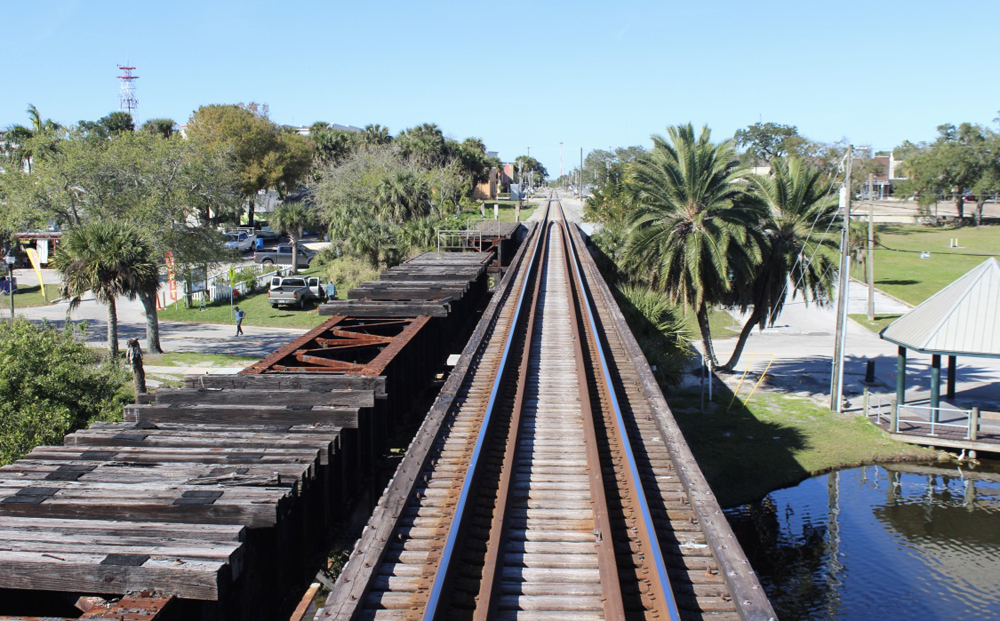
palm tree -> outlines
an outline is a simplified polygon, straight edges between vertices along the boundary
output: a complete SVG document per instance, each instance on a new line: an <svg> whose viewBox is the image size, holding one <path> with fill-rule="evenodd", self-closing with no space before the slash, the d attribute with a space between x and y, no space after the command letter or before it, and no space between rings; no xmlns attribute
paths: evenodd
<svg viewBox="0 0 1000 621"><path fill-rule="evenodd" d="M748 286L735 288L735 301L743 312L753 309L739 336L735 349L723 369L732 370L738 362L747 339L754 327L772 326L782 311L788 290L794 295L801 293L807 302L811 299L820 304L826 304L833 286L831 259L819 250L820 245L836 245L824 234L837 212L837 197L831 193L821 171L798 158L791 158L786 162L776 159L772 163L770 176L750 176L753 192L769 210L762 228L766 244L763 258L751 279L743 280Z"/></svg>
<svg viewBox="0 0 1000 621"><path fill-rule="evenodd" d="M98 301L108 306L108 322L107 333L109 353L115 358L118 351L116 298L123 295L133 300L138 295L154 296L159 286L158 264L153 260L152 244L133 225L113 220L95 220L73 228L66 234L53 259L53 266L62 273L62 294L71 300L70 309L77 307L83 295L90 290ZM149 339L148 350L159 351L157 331L153 331L154 338ZM147 313L147 330L151 322L156 325L155 305L152 314Z"/></svg>
<svg viewBox="0 0 1000 621"><path fill-rule="evenodd" d="M384 145L390 143L392 138L390 134L388 128L384 127L379 124L369 124L364 129L364 141L370 145Z"/></svg>
<svg viewBox="0 0 1000 621"><path fill-rule="evenodd" d="M626 259L637 273L646 275L651 283L665 291L674 302L695 308L706 358L713 370L718 364L712 344L708 317L710 305L724 301L729 293L731 280L745 277L760 258L760 249L756 229L762 211L746 190L747 169L743 168L731 141L713 144L707 126L696 139L692 124L668 128L669 141L658 135L652 136L654 148L637 159L629 182L637 194L638 208L631 221Z"/></svg>
<svg viewBox="0 0 1000 621"><path fill-rule="evenodd" d="M408 170L397 170L380 180L376 188L375 204L376 208L376 217L382 222L397 224L401 224L411 219L425 215L429 210L429 193L423 180Z"/></svg>
<svg viewBox="0 0 1000 621"><path fill-rule="evenodd" d="M276 208L272 216L272 225L282 232L289 235L292 248L292 272L297 273L297 267L298 244L303 235L305 229L309 227L314 221L314 216L312 211L300 202L285 203Z"/></svg>
<svg viewBox="0 0 1000 621"><path fill-rule="evenodd" d="M8 151L8 158L15 163L18 168L23 168L30 174L34 155L39 146L31 144L34 139L53 134L63 127L50 119L42 119L40 112L32 103L26 110L32 127L27 127L19 125L11 125L4 133L4 151ZM41 145L41 151L51 151L51 145Z"/></svg>
<svg viewBox="0 0 1000 621"><path fill-rule="evenodd" d="M691 335L679 309L671 303L665 293L637 285L627 285L615 291L616 299L646 358L655 368L655 374L663 383L676 386L681 380L692 350L690 345Z"/></svg>

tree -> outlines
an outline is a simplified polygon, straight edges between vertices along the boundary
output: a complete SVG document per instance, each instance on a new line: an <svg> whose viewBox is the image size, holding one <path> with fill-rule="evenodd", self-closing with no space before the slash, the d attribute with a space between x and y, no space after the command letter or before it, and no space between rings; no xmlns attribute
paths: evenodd
<svg viewBox="0 0 1000 621"><path fill-rule="evenodd" d="M61 331L48 324L37 324L20 318L12 323L0 323L0 465L4 465L22 457L37 445L61 443L64 435L98 420L121 420L124 406L134 400L126 371L116 365L101 363L98 355L83 342L83 335L71 325Z"/></svg>
<svg viewBox="0 0 1000 621"><path fill-rule="evenodd" d="M315 168L322 169L340 164L357 151L363 142L361 134L349 131L333 129L325 126L310 132L309 139L313 141L314 145Z"/></svg>
<svg viewBox="0 0 1000 621"><path fill-rule="evenodd" d="M745 157L748 163L755 166L763 165L775 159L799 153L807 141L799 135L796 126L779 124L770 122L765 123L759 122L742 129L737 130L734 136L734 140L739 147L745 147Z"/></svg>
<svg viewBox="0 0 1000 621"><path fill-rule="evenodd" d="M640 205L632 220L626 256L634 271L646 276L653 285L666 292L675 303L682 303L695 309L706 358L713 369L718 365L712 344L708 316L710 305L727 299L731 287L730 278L746 277L760 258L760 249L754 233L762 214L756 203L747 198L744 180L748 173L741 165L731 141L713 144L706 126L696 138L692 125L668 128L669 141L658 134L653 136L653 149L636 160L631 179Z"/></svg>
<svg viewBox="0 0 1000 621"><path fill-rule="evenodd" d="M927 148L917 153L907 160L906 166L910 179L909 188L922 193L953 193L958 219L964 219L964 193L974 189L979 191L991 189L983 186L993 185L995 179L999 177L997 157L1000 150L1000 137L987 128L969 123L964 123L959 126L945 124L938 127L939 137ZM977 212L977 223L980 219L981 203Z"/></svg>
<svg viewBox="0 0 1000 621"><path fill-rule="evenodd" d="M823 233L837 215L838 198L823 180L822 171L793 156L786 161L776 159L771 162L771 174L767 176L754 175L749 178L754 194L767 208L762 230L764 244L762 261L755 266L752 279L734 279L734 299L743 312L752 311L740 334L733 352L723 369L732 371L740 358L746 341L753 329L773 325L783 309L788 290L794 295L801 293L806 302L826 303L833 288L832 263L828 255L820 250L821 246L836 247Z"/></svg>
<svg viewBox="0 0 1000 621"><path fill-rule="evenodd" d="M691 336L682 316L682 312L671 302L666 294L641 286L627 285L619 289L614 289L615 297L623 314L647 360L655 369L654 373L659 380L666 384L677 385L682 378L689 359L693 352L690 344Z"/></svg>
<svg viewBox="0 0 1000 621"><path fill-rule="evenodd" d="M107 333L109 354L114 358L118 352L116 299L121 295L134 300L138 295L155 296L159 286L158 264L153 260L153 250L147 239L132 225L119 220L95 220L71 229L64 237L51 263L62 275L62 294L71 300L69 308L76 308L86 291L92 291L96 300L108 306L108 320ZM159 351L158 336L146 345L149 351ZM152 321L156 321L154 305Z"/></svg>
<svg viewBox="0 0 1000 621"><path fill-rule="evenodd" d="M423 168L428 169L444 164L449 155L447 144L442 131L436 124L425 123L402 131L395 142L399 144L403 155L416 165Z"/></svg>
<svg viewBox="0 0 1000 621"><path fill-rule="evenodd" d="M131 113L120 111L115 111L99 119L98 123L106 129L109 136L114 136L123 133L135 131L135 125Z"/></svg>
<svg viewBox="0 0 1000 621"><path fill-rule="evenodd" d="M33 104L29 104L26 111L30 122L30 127L18 125L12 125L4 132L1 152L5 154L7 160L14 163L14 168L30 173L33 165L35 156L52 152L52 143L56 134L64 128L50 119L42 119L40 112Z"/></svg>
<svg viewBox="0 0 1000 621"><path fill-rule="evenodd" d="M383 145L388 144L393 140L387 128L377 124L370 124L364 127L363 135L365 143L371 145Z"/></svg>
<svg viewBox="0 0 1000 621"><path fill-rule="evenodd" d="M272 215L271 222L272 226L289 235L292 248L292 271L297 274L297 265L298 245L303 235L303 232L313 224L315 220L313 211L300 202L284 203L275 209Z"/></svg>
<svg viewBox="0 0 1000 621"><path fill-rule="evenodd" d="M487 157L485 144L480 138L471 137L459 144L453 142L452 149L455 160L467 180L469 193L476 186L489 180L490 165Z"/></svg>
<svg viewBox="0 0 1000 621"><path fill-rule="evenodd" d="M515 170L521 169L524 176L528 176L532 173L534 173L536 183L541 184L545 182L548 172L544 166L539 161L532 157L525 155L515 157L514 164Z"/></svg>
<svg viewBox="0 0 1000 621"><path fill-rule="evenodd" d="M141 131L148 133L159 135L165 138L169 138L173 136L175 130L176 122L172 119L166 118L148 119L141 127Z"/></svg>
<svg viewBox="0 0 1000 621"><path fill-rule="evenodd" d="M597 149L588 153L584 161L584 180L593 180L598 187L603 187L610 183L624 184L628 165L645 152L645 148L638 145L627 147L619 147L612 150Z"/></svg>
<svg viewBox="0 0 1000 621"><path fill-rule="evenodd" d="M188 124L188 134L192 141L232 159L238 173L240 193L248 204L248 222L253 225L255 207L254 200L259 191L275 187L282 195L304 180L311 163L312 152L307 139L293 134L283 134L278 126L268 119L266 107L252 103L247 105L216 105L202 106L192 114Z"/></svg>

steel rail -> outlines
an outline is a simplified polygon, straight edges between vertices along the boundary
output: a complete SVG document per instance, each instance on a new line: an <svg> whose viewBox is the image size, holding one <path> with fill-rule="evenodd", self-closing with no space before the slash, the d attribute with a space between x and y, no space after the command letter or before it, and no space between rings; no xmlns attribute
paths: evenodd
<svg viewBox="0 0 1000 621"><path fill-rule="evenodd" d="M481 425L469 464L443 550L435 575L423 617L424 621L434 621L439 613L451 563L459 537L467 504L474 485L481 455L488 436L492 414L502 385L512 344L520 317L528 284L538 259L541 243L548 218L548 205L542 226L538 229L539 233L534 241L531 260L527 267L517 300L510 330L506 338L503 351Z"/></svg>
<svg viewBox="0 0 1000 621"><path fill-rule="evenodd" d="M569 303L569 318L573 339L574 354L580 379L579 386L581 410L586 441L588 475L596 526L600 579L604 601L605 619L624 619L625 611L614 545L614 533L610 519L595 420L591 400L590 387L586 372L588 363L584 355L580 329L581 319L580 310L586 303L585 292L573 278L567 278L566 286ZM564 241L563 266L568 276L572 274L573 248L569 238L564 212L558 227Z"/></svg>
<svg viewBox="0 0 1000 621"><path fill-rule="evenodd" d="M541 241L543 245L538 275L535 280L532 302L526 326L525 343L519 367L519 376L522 380L517 383L511 419L509 425L510 432L505 450L496 504L497 508L490 527L490 534L479 593L473 619L479 621L487 620L496 607L498 598L494 597L502 571L503 561L502 552L508 536L507 523L507 512L510 507L513 473L519 451L519 441L522 429L521 424L524 407L524 399L527 383L524 379L528 372L537 311L542 283L543 264L548 261L548 246L550 223L541 232L543 237Z"/></svg>
<svg viewBox="0 0 1000 621"><path fill-rule="evenodd" d="M673 621L680 621L680 615L677 603L672 590L657 536L625 423L611 377L609 366L600 339L589 295L586 290L576 244L571 243L571 252L574 276L582 295L590 332L597 345L596 349L609 402L614 411L617 435L626 458L627 468L626 474L632 487L639 509L638 529L642 538L649 545L651 558L646 560L653 565L652 580L655 590L653 599L660 615ZM561 203L557 201L560 210L565 218Z"/></svg>
<svg viewBox="0 0 1000 621"><path fill-rule="evenodd" d="M566 290L576 366L579 381L579 396L587 456L587 471L596 527L595 534L604 613L606 619L623 619L625 612L614 548L613 530L611 526L589 388L586 378L586 364L580 339L579 322L572 278L566 278ZM501 474L496 511L493 518L476 609L473 618L477 621L485 621L495 614L504 561L503 557L510 524L506 516L510 505L512 483L520 442L525 389L528 383L525 378L534 352L532 340L534 319L539 302L543 268L541 264L535 286L535 292L521 364L521 380L518 384ZM567 235L564 223L554 222L547 226L543 264L570 274L569 246L565 244ZM561 260L549 254L548 239L552 235L560 235L564 241L564 248ZM540 356L541 342L538 346Z"/></svg>

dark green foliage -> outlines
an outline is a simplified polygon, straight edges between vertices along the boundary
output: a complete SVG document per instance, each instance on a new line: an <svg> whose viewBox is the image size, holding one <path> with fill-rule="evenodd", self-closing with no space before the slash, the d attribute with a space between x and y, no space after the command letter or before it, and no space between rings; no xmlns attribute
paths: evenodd
<svg viewBox="0 0 1000 621"><path fill-rule="evenodd" d="M43 444L60 444L65 434L99 420L122 420L123 406L134 400L129 374L124 368L100 362L98 354L77 340L78 333L71 329L65 331L19 319L12 324L0 323L0 464L5 464L20 458L34 447Z"/></svg>
<svg viewBox="0 0 1000 621"><path fill-rule="evenodd" d="M686 326L679 308L671 302L666 294L640 286L629 285L615 290L615 297L632 332L661 385L676 386L680 381L693 350L691 343L692 335Z"/></svg>

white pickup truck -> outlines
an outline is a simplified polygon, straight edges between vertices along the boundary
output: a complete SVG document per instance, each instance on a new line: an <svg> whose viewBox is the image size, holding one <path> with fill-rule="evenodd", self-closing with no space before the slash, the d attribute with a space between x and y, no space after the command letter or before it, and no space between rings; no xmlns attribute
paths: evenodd
<svg viewBox="0 0 1000 621"><path fill-rule="evenodd" d="M285 306L296 306L303 309L309 301L322 302L324 299L324 290L318 277L272 277L270 288L268 292L268 301L272 307Z"/></svg>
<svg viewBox="0 0 1000 621"><path fill-rule="evenodd" d="M244 230L238 230L225 233L225 247L228 249L234 249L242 253L252 250L256 241L256 236Z"/></svg>

